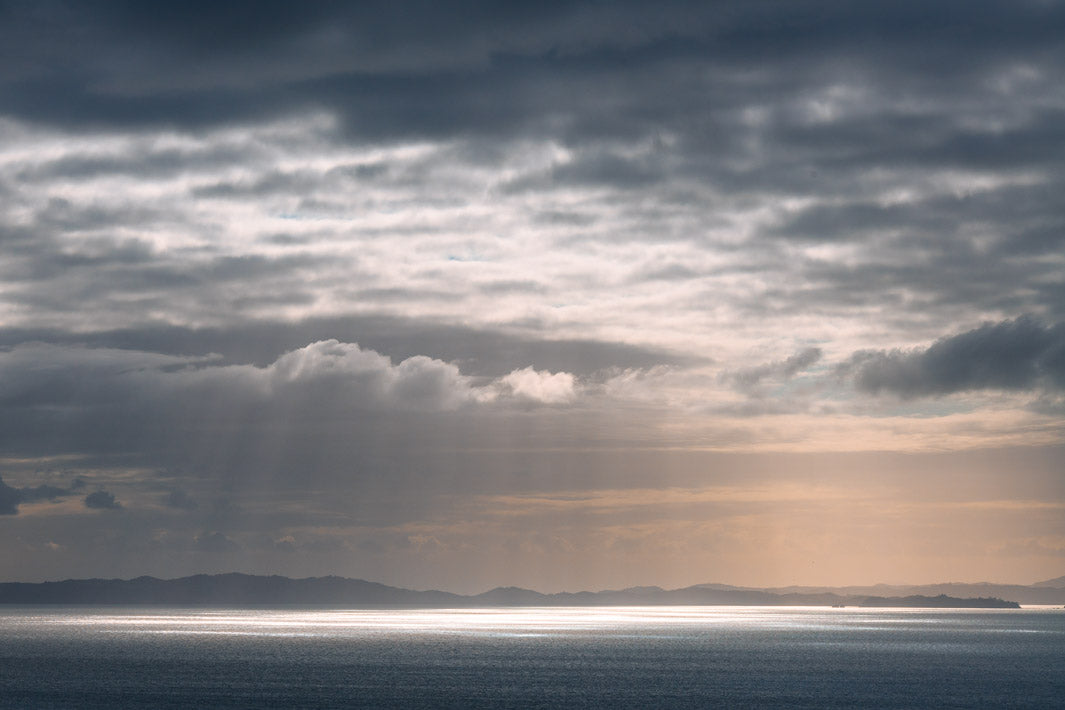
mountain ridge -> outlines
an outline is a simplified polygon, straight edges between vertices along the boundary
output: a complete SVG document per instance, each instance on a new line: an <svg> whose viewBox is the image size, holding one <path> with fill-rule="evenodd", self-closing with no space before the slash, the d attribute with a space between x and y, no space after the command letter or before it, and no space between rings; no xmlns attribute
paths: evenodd
<svg viewBox="0 0 1065 710"><path fill-rule="evenodd" d="M336 576L293 578L276 575L251 575L236 572L216 575L201 574L171 579L142 576L130 579L72 579L48 582L0 582L0 604L62 604L230 606L261 607L275 605L432 608L491 606L747 605L995 607L1035 604L1065 604L1065 587L1049 586L945 583L936 585L882 585L839 587L812 587L798 586L771 588L739 587L715 583L697 584L675 590L645 585L616 590L545 593L518 587L499 587L471 596L436 590L412 590L364 580Z"/></svg>

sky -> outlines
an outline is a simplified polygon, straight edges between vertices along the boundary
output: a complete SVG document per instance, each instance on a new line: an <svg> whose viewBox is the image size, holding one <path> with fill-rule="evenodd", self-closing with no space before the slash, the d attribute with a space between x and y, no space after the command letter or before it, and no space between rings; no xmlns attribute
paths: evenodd
<svg viewBox="0 0 1065 710"><path fill-rule="evenodd" d="M1029 583L1065 575L1065 2L1053 0L994 2L328 2L36 2L0 3L0 581L230 572L357 577L412 588L475 592L506 584L551 591L717 582L753 586L981 581Z"/></svg>

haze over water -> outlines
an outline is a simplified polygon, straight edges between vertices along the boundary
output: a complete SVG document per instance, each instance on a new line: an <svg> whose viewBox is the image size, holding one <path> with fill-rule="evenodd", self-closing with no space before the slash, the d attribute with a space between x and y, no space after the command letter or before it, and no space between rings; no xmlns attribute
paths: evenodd
<svg viewBox="0 0 1065 710"><path fill-rule="evenodd" d="M1065 613L1053 609L991 610L840 609L763 607L545 608L445 610L222 610L20 607L0 610L0 707L144 708L149 707L584 707L857 707L905 708L1052 707L1065 696L1065 677L1060 668L1065 641Z"/></svg>

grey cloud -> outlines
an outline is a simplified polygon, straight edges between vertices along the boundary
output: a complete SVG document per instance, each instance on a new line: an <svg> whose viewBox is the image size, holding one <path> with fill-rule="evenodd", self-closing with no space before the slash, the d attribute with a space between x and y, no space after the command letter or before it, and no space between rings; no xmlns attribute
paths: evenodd
<svg viewBox="0 0 1065 710"><path fill-rule="evenodd" d="M732 417L749 418L782 415L792 415L809 412L811 408L809 402L801 399L772 399L761 397L738 403L732 403L708 407L707 411L720 415ZM750 391L751 387L747 386L743 388Z"/></svg>
<svg viewBox="0 0 1065 710"><path fill-rule="evenodd" d="M51 198L36 213L36 222L32 228L36 233L54 238L58 233L73 231L82 234L95 231L104 233L102 241L107 239L106 234L119 226L144 227L164 221L170 215L160 210L130 205L119 208L105 208L93 204L85 205L77 204L65 198ZM125 240L132 243L136 240Z"/></svg>
<svg viewBox="0 0 1065 710"><path fill-rule="evenodd" d="M75 491L48 485L39 485L37 486L20 489L21 498L23 502L35 502L41 500L53 500L70 495Z"/></svg>
<svg viewBox="0 0 1065 710"><path fill-rule="evenodd" d="M14 515L18 513L18 505L22 501L22 497L19 491L5 483L0 478L0 515Z"/></svg>
<svg viewBox="0 0 1065 710"><path fill-rule="evenodd" d="M74 494L74 490L61 488L45 484L32 487L15 488L7 484L0 477L0 515L16 515L20 504L47 500L51 501Z"/></svg>
<svg viewBox="0 0 1065 710"><path fill-rule="evenodd" d="M299 235L288 233L276 233L262 237L260 241L266 244L285 246L300 246L305 245L313 241L314 237L307 235Z"/></svg>
<svg viewBox="0 0 1065 710"><path fill-rule="evenodd" d="M404 288L375 288L373 289L365 289L357 291L352 294L356 300L367 300L377 302L419 302L425 300L430 300L440 302L464 300L461 294L437 290L412 289Z"/></svg>
<svg viewBox="0 0 1065 710"><path fill-rule="evenodd" d="M534 215L535 222L551 225L562 225L574 227L586 227L595 223L596 219L594 216L577 212L552 210L548 211L541 211Z"/></svg>
<svg viewBox="0 0 1065 710"><path fill-rule="evenodd" d="M700 241L714 214L742 200L806 196L819 202L750 237L745 268L783 272L752 309L792 309L915 302L927 308L973 304L978 310L1016 313L1061 303L1055 265L1037 258L1060 250L1065 218L1054 195L1060 192L1061 107L1055 104L1054 82L1063 19L1061 7L991 3L974 12L959 5L931 8L901 3L860 9L834 3L768 4L756 12L748 3L645 9L637 3L604 7L575 3L524 12L471 6L465 17L421 6L415 14L372 5L357 11L337 4L305 11L289 27L274 23L292 11L252 23L251 36L204 35L192 25L210 15L230 27L232 10L168 9L173 25L160 28L131 9L108 5L104 11L10 9L12 25L41 23L72 35L52 48L59 67L101 36L124 38L126 52L144 51L147 63L111 64L94 55L63 79L77 86L55 99L79 130L93 117L105 123L197 127L213 119L228 126L245 113L247 119L325 110L337 114L341 134L315 133L322 142L437 137L470 144L459 157L496 167L507 138L549 137L569 148L569 159L546 171L533 167L515 179L530 190L606 190L597 212L561 209L532 216L571 230L556 242L561 247L602 242L683 240L723 249L736 247ZM92 303L115 322L149 311L181 312L183 322L201 322L221 304L237 313L260 314L283 302L313 306L316 290L307 277L325 266L307 256L245 265L187 261L172 254L86 254L66 243L40 241L48 232L156 225L180 217L159 206L127 209L55 203L39 215L36 229L18 242L40 245L5 266L5 274L24 283L5 296L22 309L66 313L70 302ZM209 175L188 189L243 200L291 195L310 216L351 217L351 202L319 194L321 187L357 189L346 181L425 179L378 163L346 165L319 175L312 170L263 164L267 150L244 144L152 149L148 140L142 166L129 150L110 157L75 155L22 170L30 178L167 174L251 163L262 168L244 180ZM971 200L939 196L884 206L883 192L908 185L930 168L1025 171L1040 175L1035 184L989 189ZM782 259L771 255L780 237L801 242L861 242L870 248L863 264ZM387 310L419 298L464 300L453 292L370 283L347 294L362 307L366 299ZM326 26L343 38L387 26L390 43L364 36L372 53L339 38L323 59L314 40ZM19 95L29 82L46 95L54 78L12 64L8 90ZM259 51L285 60L287 74L249 61ZM188 59L178 71L150 72L145 68L163 57ZM996 77L1020 66L1035 77L996 85ZM264 292L233 297L222 279ZM381 230L381 237L432 228L420 224ZM204 42L228 48L215 56L191 51ZM295 246L315 239L293 234L273 239ZM40 47L26 46L15 32L10 45L32 56ZM233 64L212 73L203 67L226 56ZM914 68L934 54L935 73ZM674 269L647 278L680 279ZM819 102L825 105L824 116L810 115ZM626 193L639 186L638 205Z"/></svg>
<svg viewBox="0 0 1065 710"><path fill-rule="evenodd" d="M71 402L75 397L83 403L87 401L101 403L107 402L114 379L142 370L187 365L193 362L186 358L123 351L58 347L39 344L31 344L0 353L0 402L6 407L38 407L59 406Z"/></svg>
<svg viewBox="0 0 1065 710"><path fill-rule="evenodd" d="M299 194L304 195L324 188L345 189L364 187L371 182L379 184L389 175L391 168L387 163L361 163L337 166L322 172L307 170L286 171L276 170L268 172L250 181L223 181L191 188L191 196L198 198L241 198ZM306 201L300 207L305 210L313 207L313 203ZM229 163L236 163L236 158Z"/></svg>
<svg viewBox="0 0 1065 710"><path fill-rule="evenodd" d="M871 260L908 250L920 250L938 261L931 266L942 272L947 269L937 259L957 260L960 254L985 261L991 278L1002 271L1002 260L1015 260L1059 251L1065 238L1065 212L1049 200L1050 195L1065 187L1061 179L1029 185L1013 185L967 194L938 194L900 204L886 205L861 200L832 204L816 204L790 216L767 233L788 240L839 243L863 243ZM981 255L973 246L973 234L995 245ZM1025 269L1053 269L1051 265L1023 262Z"/></svg>
<svg viewBox="0 0 1065 710"><path fill-rule="evenodd" d="M363 525L395 524L428 515L434 495L501 485L493 480L504 463L474 465L466 452L502 442L518 449L532 449L542 439L578 442L603 434L597 413L579 408L554 408L546 415L530 401L510 397L483 378L465 378L455 366L421 356L392 363L379 354L342 343L322 342L287 353L266 367L80 348L21 347L0 355L7 363L3 382L26 382L0 398L0 449L10 456L68 456L85 472L99 467L110 481L121 471L129 491L179 487L197 501L231 496L245 507L250 526L267 524L252 515L259 505L274 510L278 496L293 499L292 510L277 514L290 524L296 510L308 525L324 519L322 514L303 510L298 501L310 491L329 492L332 506L344 501L344 516ZM198 520L215 527L238 516L201 505L187 515L166 517ZM499 402L477 403L480 396L499 396ZM107 503L103 496L92 494L85 502ZM32 378L15 375L18 369L35 373ZM165 497L160 502L171 505L184 501ZM409 497L412 487L420 492L414 501ZM566 467L558 475L575 475Z"/></svg>
<svg viewBox="0 0 1065 710"><path fill-rule="evenodd" d="M180 489L174 489L167 494L163 499L163 504L168 507L187 511L191 511L198 508L198 504L196 500L186 492Z"/></svg>
<svg viewBox="0 0 1065 710"><path fill-rule="evenodd" d="M528 175L501 186L504 192L515 193L527 190L541 190L547 187L586 186L606 186L624 190L645 188L665 180L667 173L662 166L654 165L654 161L646 158L636 159L604 153L589 155L579 155L570 162L556 166L545 172Z"/></svg>
<svg viewBox="0 0 1065 710"><path fill-rule="evenodd" d="M1028 405L1029 410L1041 414L1047 415L1053 417L1060 417L1065 416L1065 395L1059 394L1044 393Z"/></svg>
<svg viewBox="0 0 1065 710"><path fill-rule="evenodd" d="M70 314L72 302L86 308L96 306L98 312L120 321L128 321L144 310L207 307L217 310L221 303L240 310L279 292L306 298L307 273L330 262L320 256L296 252L280 255L199 253L157 249L143 239L133 237L118 239L108 235L130 226L126 218L133 219L137 232L150 234L155 227L123 210L86 218L78 207L73 210L79 215L66 219L63 206L57 213L43 218L27 230L31 236L0 257L0 274L13 286L4 293L3 301L21 308ZM237 295L226 285L234 283L250 285ZM81 231L99 229L99 235Z"/></svg>
<svg viewBox="0 0 1065 710"><path fill-rule="evenodd" d="M373 437L378 427L398 426L420 413L430 415L485 406L504 393L487 382L464 375L456 365L417 354L395 363L377 352L329 339L287 352L265 367L246 364L224 364L215 359L166 356L137 352L26 344L0 354L0 422L3 426L0 448L59 447L67 451L160 454L186 439L221 436L236 426L244 427L252 439L276 427L302 431L311 425L324 425L323 436L332 437L348 422L354 423L359 437ZM444 426L445 421L419 422L418 427ZM298 435L312 441L316 435L307 431Z"/></svg>
<svg viewBox="0 0 1065 710"><path fill-rule="evenodd" d="M546 293L548 289L542 284L534 280L510 280L504 281L500 280L498 281L491 281L478 284L478 288L484 293L489 294L526 293Z"/></svg>
<svg viewBox="0 0 1065 710"><path fill-rule="evenodd" d="M196 547L205 552L217 554L239 552L242 548L238 543L223 533L216 531L203 533L195 538L195 543Z"/></svg>
<svg viewBox="0 0 1065 710"><path fill-rule="evenodd" d="M883 231L940 229L949 223L949 215L938 215L925 204L887 205L865 202L838 206L818 205L804 210L772 231L782 236L828 242L837 241L852 241L863 236Z"/></svg>
<svg viewBox="0 0 1065 710"><path fill-rule="evenodd" d="M11 173L20 185L49 182L54 180L81 181L104 177L112 178L125 176L142 179L171 177L188 173L222 168L237 163L254 163L264 157L252 146L240 146L215 143L192 150L159 149L149 141L138 142L132 139L127 145L114 147L109 153L70 153L54 159L45 158L30 165L23 165Z"/></svg>
<svg viewBox="0 0 1065 710"><path fill-rule="evenodd" d="M155 17L131 7L108 2L86 8L8 6L3 39L9 54L0 90L4 105L26 117L54 121L197 125L279 113L293 106L328 105L347 114L350 124L361 132L463 132L530 124L530 116L544 120L581 98L563 88L576 77L601 74L620 66L631 75L644 68L698 60L716 68L760 68L767 60L814 67L867 64L889 77L937 76L946 88L980 73L987 64L1018 53L1032 54L1058 46L1065 17L1057 4L982 3L978 11L967 4L894 3L854 6L833 2L688 4L562 3L505 9L473 3L462 7L373 3L319 3L313 8L245 8L240 2L209 7L192 4L171 7ZM653 103L632 111L592 110L590 100L582 118L600 117L603 131L653 110ZM602 83L596 95L623 98L617 87ZM529 57L547 65L549 74L539 73ZM485 101L487 86L497 100Z"/></svg>
<svg viewBox="0 0 1065 710"><path fill-rule="evenodd" d="M281 193L290 194L302 194L321 185L322 177L311 172L297 173L287 173L275 172L263 176L252 182L221 182L196 187L191 190L191 195L196 198L230 198L259 197Z"/></svg>
<svg viewBox="0 0 1065 710"><path fill-rule="evenodd" d="M114 495L104 490L98 490L85 496L84 501L85 507L93 509L118 509L122 508L121 502L117 501Z"/></svg>
<svg viewBox="0 0 1065 710"><path fill-rule="evenodd" d="M987 325L958 335L941 339L928 348L909 351L882 351L857 353L845 366L844 371L851 372L856 388L870 393L887 392L908 398L987 389L1014 390L1031 390L1039 387L1065 389L1065 323L1045 326L1029 316Z"/></svg>
<svg viewBox="0 0 1065 710"><path fill-rule="evenodd" d="M364 315L282 322L247 320L221 328L191 328L176 326L160 326L71 333L61 330L0 328L0 347L10 347L29 342L88 346L92 348L137 351L179 357L203 358L218 354L221 363L266 366L284 354L312 342L334 339L343 342L355 342L398 361L422 354L442 361L459 363L465 375L497 377L527 366L554 372L565 371L584 377L608 369L644 369L656 366L692 366L702 361L698 358L664 350L606 341L565 339L545 341L533 336L521 336L498 330L443 323L426 319Z"/></svg>
<svg viewBox="0 0 1065 710"><path fill-rule="evenodd" d="M1012 254L1012 239L1000 239L997 230L982 232L986 225L973 224L968 234L951 235L908 229L900 223L900 236L871 238L854 263L815 257L765 257L764 268L779 276L768 281L761 298L742 305L752 314L821 312L828 314L849 312L856 307L889 311L905 318L914 308L940 316L934 327L941 329L948 326L951 319L965 312L992 312L1021 313L1038 309L1055 321L1065 315L1065 308L1060 297L1060 267L1049 257L1053 248L1037 254L1028 253Z"/></svg>
<svg viewBox="0 0 1065 710"><path fill-rule="evenodd" d="M697 271L681 263L670 263L664 265L646 268L635 273L632 278L633 282L648 281L681 281L698 278L701 274Z"/></svg>
<svg viewBox="0 0 1065 710"><path fill-rule="evenodd" d="M723 375L722 379L745 389L756 386L767 378L789 379L812 366L822 358L822 349L815 347L810 347L802 350L782 361L773 362L750 368L728 372Z"/></svg>

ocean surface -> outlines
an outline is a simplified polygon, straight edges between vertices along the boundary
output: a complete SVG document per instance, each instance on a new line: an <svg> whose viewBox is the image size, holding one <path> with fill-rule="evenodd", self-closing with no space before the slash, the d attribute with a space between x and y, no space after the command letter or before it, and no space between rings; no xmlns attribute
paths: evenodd
<svg viewBox="0 0 1065 710"><path fill-rule="evenodd" d="M1065 708L1065 609L985 610L848 609L744 607L542 608L458 610L221 610L101 607L0 607L0 707L5 708L738 708Z"/></svg>

